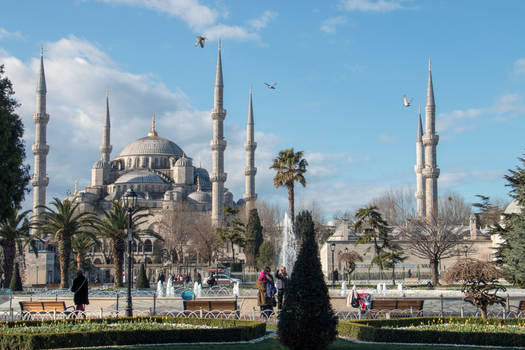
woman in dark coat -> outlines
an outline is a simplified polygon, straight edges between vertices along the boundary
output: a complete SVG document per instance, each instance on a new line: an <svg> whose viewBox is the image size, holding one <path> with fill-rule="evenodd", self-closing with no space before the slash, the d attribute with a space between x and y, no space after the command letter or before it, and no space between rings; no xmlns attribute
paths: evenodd
<svg viewBox="0 0 525 350"><path fill-rule="evenodd" d="M82 270L77 270L77 276L74 280L71 290L74 294L74 303L76 306L76 310L81 311L85 311L85 305L89 305L88 294L88 283L87 279L84 275Z"/></svg>

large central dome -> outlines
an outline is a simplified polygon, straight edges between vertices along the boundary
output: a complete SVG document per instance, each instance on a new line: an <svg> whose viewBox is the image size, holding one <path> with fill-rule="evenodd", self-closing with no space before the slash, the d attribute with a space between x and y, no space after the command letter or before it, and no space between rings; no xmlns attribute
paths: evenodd
<svg viewBox="0 0 525 350"><path fill-rule="evenodd" d="M154 135L150 135L139 139L126 146L120 154L119 157L130 156L146 156L155 155L174 156L176 159L182 156L183 152L181 148L173 142L167 139Z"/></svg>

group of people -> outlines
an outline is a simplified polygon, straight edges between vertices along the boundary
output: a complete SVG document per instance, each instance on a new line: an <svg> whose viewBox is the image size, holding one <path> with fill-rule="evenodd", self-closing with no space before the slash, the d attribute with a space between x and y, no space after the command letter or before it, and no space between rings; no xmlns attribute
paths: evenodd
<svg viewBox="0 0 525 350"><path fill-rule="evenodd" d="M261 315L268 318L273 312L274 307L277 306L278 310L282 309L284 294L287 286L288 278L285 266L279 266L275 272L275 278L270 272L270 267L267 266L260 272L256 282L257 290L258 288L257 301L258 305L260 308Z"/></svg>

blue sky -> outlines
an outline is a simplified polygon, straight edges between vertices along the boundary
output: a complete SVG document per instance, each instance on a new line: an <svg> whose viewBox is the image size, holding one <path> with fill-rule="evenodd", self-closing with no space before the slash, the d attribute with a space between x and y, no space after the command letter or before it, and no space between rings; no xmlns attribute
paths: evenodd
<svg viewBox="0 0 525 350"><path fill-rule="evenodd" d="M30 147L34 140L34 126L32 122L40 45L44 45L50 121L48 128L48 174L51 179L47 197L63 197L77 179L81 188L90 184L91 165L99 159L106 87L109 91L112 122L113 157L118 155L125 145L149 132L152 113L156 114L159 135L177 143L193 159L209 169L211 161L210 139L217 42L221 37L225 91L228 186L237 200L244 192L245 138L249 86L253 83L258 169L256 188L260 199L286 205L285 189L275 190L271 181L273 173L267 168L279 150L290 147L303 151L310 164L306 188L296 190L299 206L308 206L315 200L326 215L363 206L386 190L414 186L415 143L418 103L425 104L428 60L432 59L439 139L437 159L441 172L439 192L456 191L473 203L475 194L484 194L496 199L508 198L503 176L509 168L514 168L524 148L523 138L525 106L525 24L522 19L525 1L352 0L322 1L247 1L161 0L49 1L4 1L0 15L0 60L14 84L16 96L22 105L18 111L26 126L27 162L34 165ZM203 49L194 46L194 37L202 33L209 39ZM402 106L402 95L415 98L413 107ZM263 82L277 82L277 90L266 89Z"/></svg>

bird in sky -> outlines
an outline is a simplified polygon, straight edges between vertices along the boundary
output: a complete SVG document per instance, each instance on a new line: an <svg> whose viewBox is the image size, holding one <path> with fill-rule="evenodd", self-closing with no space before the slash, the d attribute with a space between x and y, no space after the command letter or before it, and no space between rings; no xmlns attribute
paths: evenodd
<svg viewBox="0 0 525 350"><path fill-rule="evenodd" d="M406 108L407 107L411 106L411 104L413 100L413 98L409 100L407 98L405 94L403 97L403 104Z"/></svg>
<svg viewBox="0 0 525 350"><path fill-rule="evenodd" d="M205 44L205 40L207 40L208 39L204 37L199 35L200 36L196 36L195 46L201 46L199 47L203 48Z"/></svg>
<svg viewBox="0 0 525 350"><path fill-rule="evenodd" d="M274 83L270 84L265 82L264 84L270 89L275 89L277 84L278 83Z"/></svg>

